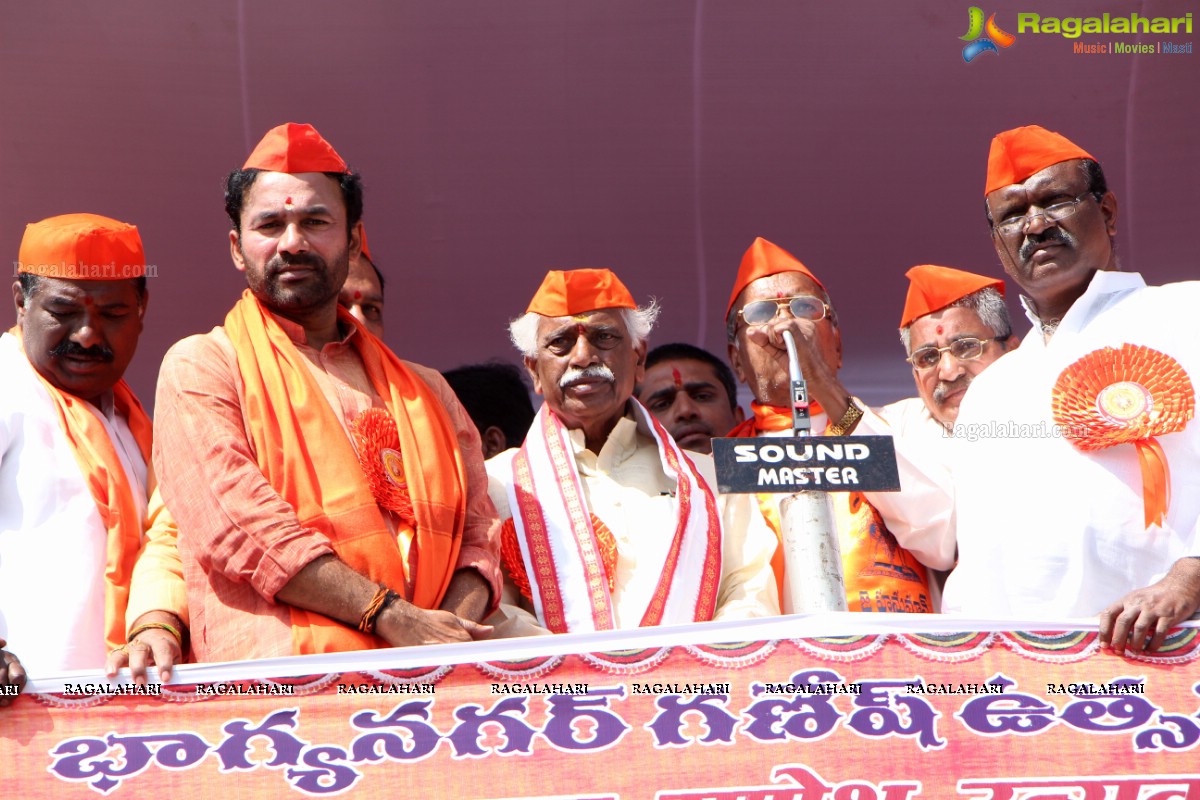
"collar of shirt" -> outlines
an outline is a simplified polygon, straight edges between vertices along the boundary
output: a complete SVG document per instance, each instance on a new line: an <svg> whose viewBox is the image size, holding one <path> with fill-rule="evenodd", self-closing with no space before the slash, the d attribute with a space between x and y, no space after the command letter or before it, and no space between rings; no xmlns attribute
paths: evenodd
<svg viewBox="0 0 1200 800"><path fill-rule="evenodd" d="M278 324L291 341L299 347L314 349L308 345L306 332L302 325L268 311L270 315ZM325 347L341 348L349 345L353 337L359 333L356 326L349 326L348 332L339 341L331 342ZM339 332L341 332L341 325L339 321Z"/></svg>
<svg viewBox="0 0 1200 800"><path fill-rule="evenodd" d="M1132 291L1145 288L1146 284L1139 272L1096 271L1084 294L1073 304L1061 321L1052 340L1061 333L1080 331L1103 310L1120 297ZM1034 330L1022 340L1021 348L1039 346L1044 349L1048 343L1039 334L1041 322L1033 308L1031 300L1026 295L1020 295L1020 302Z"/></svg>
<svg viewBox="0 0 1200 800"><path fill-rule="evenodd" d="M567 431L578 469L585 474L595 474L609 471L613 466L621 463L634 454L638 446L637 439L639 435L653 438L651 432L640 422L635 419L631 409L627 408L625 416L619 419L598 454L587 449L584 433L581 429Z"/></svg>

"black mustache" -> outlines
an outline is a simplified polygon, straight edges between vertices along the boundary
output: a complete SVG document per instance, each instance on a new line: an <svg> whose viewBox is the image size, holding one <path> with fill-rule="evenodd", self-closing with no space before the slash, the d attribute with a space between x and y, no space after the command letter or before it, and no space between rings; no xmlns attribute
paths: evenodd
<svg viewBox="0 0 1200 800"><path fill-rule="evenodd" d="M303 266L315 269L323 267L323 260L313 254L306 253L296 254L287 253L276 255L269 263L270 273L275 274L292 267Z"/></svg>
<svg viewBox="0 0 1200 800"><path fill-rule="evenodd" d="M1070 236L1059 227L1047 228L1042 234L1027 235L1019 250L1019 256L1021 260L1027 260L1040 245L1047 243L1059 243L1065 246L1070 246L1075 243Z"/></svg>
<svg viewBox="0 0 1200 800"><path fill-rule="evenodd" d="M109 347L101 345L85 348L70 340L64 340L50 351L50 355L57 357L79 357L100 360L110 364L115 356Z"/></svg>

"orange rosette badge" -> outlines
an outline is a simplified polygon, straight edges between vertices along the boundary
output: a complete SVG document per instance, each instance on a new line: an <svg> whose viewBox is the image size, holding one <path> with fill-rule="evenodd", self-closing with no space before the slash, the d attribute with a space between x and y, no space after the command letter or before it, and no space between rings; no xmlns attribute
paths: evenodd
<svg viewBox="0 0 1200 800"><path fill-rule="evenodd" d="M351 430L356 446L358 460L372 494L380 506L395 513L405 522L412 524L415 520L412 503L407 487L397 427L394 420L386 410L379 408L371 408L366 410L355 419Z"/></svg>
<svg viewBox="0 0 1200 800"><path fill-rule="evenodd" d="M1170 501L1169 469L1165 455L1155 437L1180 431L1193 419L1195 404L1194 391L1187 373L1173 357L1151 348L1126 343L1119 348L1106 347L1087 354L1062 371L1055 384L1052 402L1053 416L1066 438L1082 451L1098 450L1121 444L1135 444L1142 476L1146 526L1162 524Z"/></svg>

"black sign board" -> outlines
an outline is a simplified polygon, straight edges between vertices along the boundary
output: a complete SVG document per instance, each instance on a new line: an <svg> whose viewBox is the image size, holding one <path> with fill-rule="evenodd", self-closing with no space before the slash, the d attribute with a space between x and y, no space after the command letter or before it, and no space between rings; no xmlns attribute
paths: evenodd
<svg viewBox="0 0 1200 800"><path fill-rule="evenodd" d="M847 436L843 437L796 437L714 438L712 442L719 493L793 493L801 491L837 492L842 491L899 491L900 485L893 440L891 436Z"/></svg>

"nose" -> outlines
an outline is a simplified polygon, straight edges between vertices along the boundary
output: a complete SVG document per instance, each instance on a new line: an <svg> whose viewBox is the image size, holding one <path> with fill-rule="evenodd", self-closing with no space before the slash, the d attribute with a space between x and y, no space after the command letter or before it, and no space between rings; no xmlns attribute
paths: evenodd
<svg viewBox="0 0 1200 800"><path fill-rule="evenodd" d="M104 338L99 329L94 311L85 312L79 325L70 335L70 340L84 348L88 348L104 343Z"/></svg>
<svg viewBox="0 0 1200 800"><path fill-rule="evenodd" d="M698 409L694 401L688 393L684 391L678 391L675 396L675 400L672 407L672 412L675 419L680 420L692 419L698 417Z"/></svg>
<svg viewBox="0 0 1200 800"><path fill-rule="evenodd" d="M952 381L962 374L964 370L963 363L948 350L944 350L939 355L939 360L937 368L937 372L939 380L947 382Z"/></svg>
<svg viewBox="0 0 1200 800"><path fill-rule="evenodd" d="M1027 213L1025 219L1024 232L1026 235L1033 234L1039 234L1049 228L1053 227L1057 224L1046 217L1044 210L1034 210L1032 208Z"/></svg>
<svg viewBox="0 0 1200 800"><path fill-rule="evenodd" d="M575 342L570 352L570 365L574 367L584 368L598 361L597 351L593 347L587 336L581 333L576 338Z"/></svg>
<svg viewBox="0 0 1200 800"><path fill-rule="evenodd" d="M303 232L298 224L294 222L288 224L285 228L280 238L278 246L278 250L283 252L296 253L304 252L308 250L308 242Z"/></svg>

